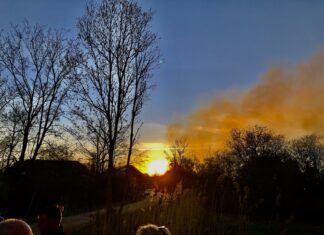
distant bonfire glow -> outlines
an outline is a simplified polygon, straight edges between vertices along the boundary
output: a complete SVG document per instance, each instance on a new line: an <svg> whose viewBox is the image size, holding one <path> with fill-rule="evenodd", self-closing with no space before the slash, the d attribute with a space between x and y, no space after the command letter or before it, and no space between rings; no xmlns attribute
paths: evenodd
<svg viewBox="0 0 324 235"><path fill-rule="evenodd" d="M157 159L159 160L154 160L149 163L147 169L148 174L151 175L161 175L165 173L168 169L169 165L169 162L165 159Z"/></svg>

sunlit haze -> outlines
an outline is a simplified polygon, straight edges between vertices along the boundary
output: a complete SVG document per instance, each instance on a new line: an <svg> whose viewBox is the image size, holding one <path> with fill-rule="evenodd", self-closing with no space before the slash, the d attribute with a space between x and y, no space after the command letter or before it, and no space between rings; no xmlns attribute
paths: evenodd
<svg viewBox="0 0 324 235"><path fill-rule="evenodd" d="M157 160L154 160L149 163L147 169L148 174L151 175L161 175L165 173L168 169L169 165L169 162L165 159L161 159Z"/></svg>
<svg viewBox="0 0 324 235"><path fill-rule="evenodd" d="M141 143L139 147L139 151L141 154L140 160L138 163L135 159L134 163L137 168L142 172L145 173L152 175L157 174L163 174L165 170L158 170L159 166L158 165L160 164L164 165L162 167L168 168L168 160L166 159L167 155L166 154L169 150L169 146L163 143ZM157 172L154 171L156 170Z"/></svg>

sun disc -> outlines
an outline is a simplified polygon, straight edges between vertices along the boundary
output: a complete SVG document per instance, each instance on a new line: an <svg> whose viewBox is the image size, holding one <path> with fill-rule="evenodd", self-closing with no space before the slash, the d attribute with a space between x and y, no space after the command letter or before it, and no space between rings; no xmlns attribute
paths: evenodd
<svg viewBox="0 0 324 235"><path fill-rule="evenodd" d="M159 160L154 160L150 162L147 168L147 171L149 175L161 175L165 173L168 169L169 164L167 160L165 159L157 159Z"/></svg>

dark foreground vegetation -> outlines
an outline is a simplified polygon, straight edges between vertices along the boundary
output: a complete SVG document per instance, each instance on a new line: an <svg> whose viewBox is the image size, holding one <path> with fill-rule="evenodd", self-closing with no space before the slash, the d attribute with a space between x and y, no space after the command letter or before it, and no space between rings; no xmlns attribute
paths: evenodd
<svg viewBox="0 0 324 235"><path fill-rule="evenodd" d="M65 206L65 216L74 215L80 213L103 208L105 206L107 185L107 173L97 174L91 171L84 165L76 161L36 160L38 161L26 161L23 163L19 163L0 174L0 215L7 218L14 217L27 218L33 222L37 214L38 210L47 205L58 204ZM122 201L133 202L142 199L145 187L150 187L151 183L148 176L144 175L131 165L128 170L128 176L126 176L126 172L124 167L115 169L113 179L113 202L118 203ZM132 185L127 188L127 195L124 187L129 183Z"/></svg>
<svg viewBox="0 0 324 235"><path fill-rule="evenodd" d="M177 140L171 156L171 168L164 176L154 177L155 186L161 190L153 198L156 202L135 212L128 213L126 212L107 224L99 218L93 232L99 233L104 224L117 234L134 234L137 226L147 223L166 224L174 234L323 234L324 186L324 177L322 168L323 152L323 147L318 136L312 135L305 136L292 140L286 140L284 136L278 135L263 127L258 126L245 130L233 130L226 149L209 157L201 164L186 157L188 147L184 140ZM90 230L95 227L88 226Z"/></svg>
<svg viewBox="0 0 324 235"><path fill-rule="evenodd" d="M291 220L262 220L264 219L253 220L244 215L235 215L221 214L205 207L203 203L204 198L190 190L184 192L179 200L174 200L167 197L160 203L162 204L157 203L158 199L149 206L143 207L131 212L127 212L108 221L105 221L102 216L97 216L95 222L80 229L75 230L73 234L77 235L94 234L122 234L129 235L134 234L138 226L143 224L152 223L167 226L173 234L181 235L182 234L194 235L205 234L211 235L218 234L284 234L323 234L324 230L323 226L319 224L302 223ZM108 227L111 233L104 233L103 227Z"/></svg>
<svg viewBox="0 0 324 235"><path fill-rule="evenodd" d="M257 126L246 130L233 130L226 149L206 158L204 162L197 162L187 157L188 147L184 140L176 141L171 157L171 169L163 176L147 177L132 167L128 171L124 168L116 168L113 179L113 196L115 204L115 212L106 220L104 215L99 213L91 223L75 229L74 234L103 234L107 229L114 234L134 234L140 224L153 223L168 226L174 234L323 234L324 230L322 225L324 205L324 180L322 168L323 146L317 136L311 135L288 141L282 136L274 133L265 128ZM31 173L26 172L31 163L27 161L22 165L17 164L4 172L1 176L1 212L5 215L27 217L32 218L39 207L49 203L63 203L66 207L65 216L105 207L106 173L96 174L78 162L64 161L35 161ZM122 210L121 205L144 199L145 204L131 210ZM151 195L144 195L145 189L152 188Z"/></svg>
<svg viewBox="0 0 324 235"><path fill-rule="evenodd" d="M233 130L227 146L224 150L209 157L201 164L196 164L186 157L183 150L173 153L173 167L169 173L171 178L182 179L183 185L204 195L204 205L211 211L221 214L228 214L245 216L251 219L258 218L274 221L281 221L290 220L297 221L318 222L323 221L324 197L324 177L322 169L323 159L323 147L318 136L311 135L288 141L283 136L278 135L263 127L258 126L245 130ZM182 149L180 145L175 149Z"/></svg>
<svg viewBox="0 0 324 235"><path fill-rule="evenodd" d="M174 234L324 234L324 228L322 224L324 204L324 184L322 167L323 151L323 146L317 136L311 135L288 141L282 136L274 133L265 128L257 126L246 130L234 130L229 141L226 149L211 156L202 163L196 162L186 157L187 144L182 140L176 142L171 159L171 169L163 176L155 176L153 181L157 190L152 195L150 203L132 211L126 211L111 218L107 222L99 213L94 223L87 226L74 234L103 234L103 229L108 227L113 234L134 234L139 225L148 223L163 224L169 227Z"/></svg>

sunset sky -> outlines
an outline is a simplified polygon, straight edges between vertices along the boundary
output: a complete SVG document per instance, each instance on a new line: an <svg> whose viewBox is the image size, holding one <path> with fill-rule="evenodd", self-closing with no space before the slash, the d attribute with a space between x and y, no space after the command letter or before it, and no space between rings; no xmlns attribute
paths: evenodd
<svg viewBox="0 0 324 235"><path fill-rule="evenodd" d="M208 110L224 107L220 104L215 104L215 97L222 95L222 100L231 100L227 103L235 102L229 112L234 113L231 117L250 120L250 116L237 111L242 106L229 98L235 89L243 93L238 96L239 101L253 99L247 98L260 91L256 87L266 85L274 70L280 73L283 66L298 72L299 75L289 77L289 82L293 84L296 78L303 85L297 87L291 94L308 84L307 77L310 71L299 71L300 63L310 63L310 70L320 69L324 58L314 59L324 48L324 1L222 1L206 0L202 1L194 0L141 0L140 2L145 9L152 8L155 12L153 23L153 29L160 37L159 45L163 56L160 68L154 72L154 81L156 87L145 107L143 113L144 126L142 130L141 139L144 148L158 151L153 154L157 159L163 148L160 143L166 143L168 131L172 125L177 126L180 118L185 124L193 122L197 128L195 118L204 119L199 117L202 111L207 112L209 116L213 116ZM25 19L54 27L71 29L70 35L76 35L76 20L83 14L86 1L82 0L0 0L0 28L7 30L11 24L19 24ZM313 84L322 86L324 73L321 69L319 78L315 79ZM322 113L322 99L312 111ZM208 128L209 132L212 128L204 122L199 124L200 129ZM256 115L255 117L265 122L270 119ZM281 87L287 76L280 74L283 80L278 83ZM181 127L185 133L193 129L186 127ZM277 122L288 121L292 119L284 117ZM323 125L323 119L319 119L316 125ZM294 99L288 103L296 103L299 98ZM320 96L322 90L314 92ZM304 129L304 124L296 127ZM217 130L224 127L214 126ZM217 118L224 115L216 114ZM226 121L219 121L220 125ZM313 90L307 90L309 94Z"/></svg>

